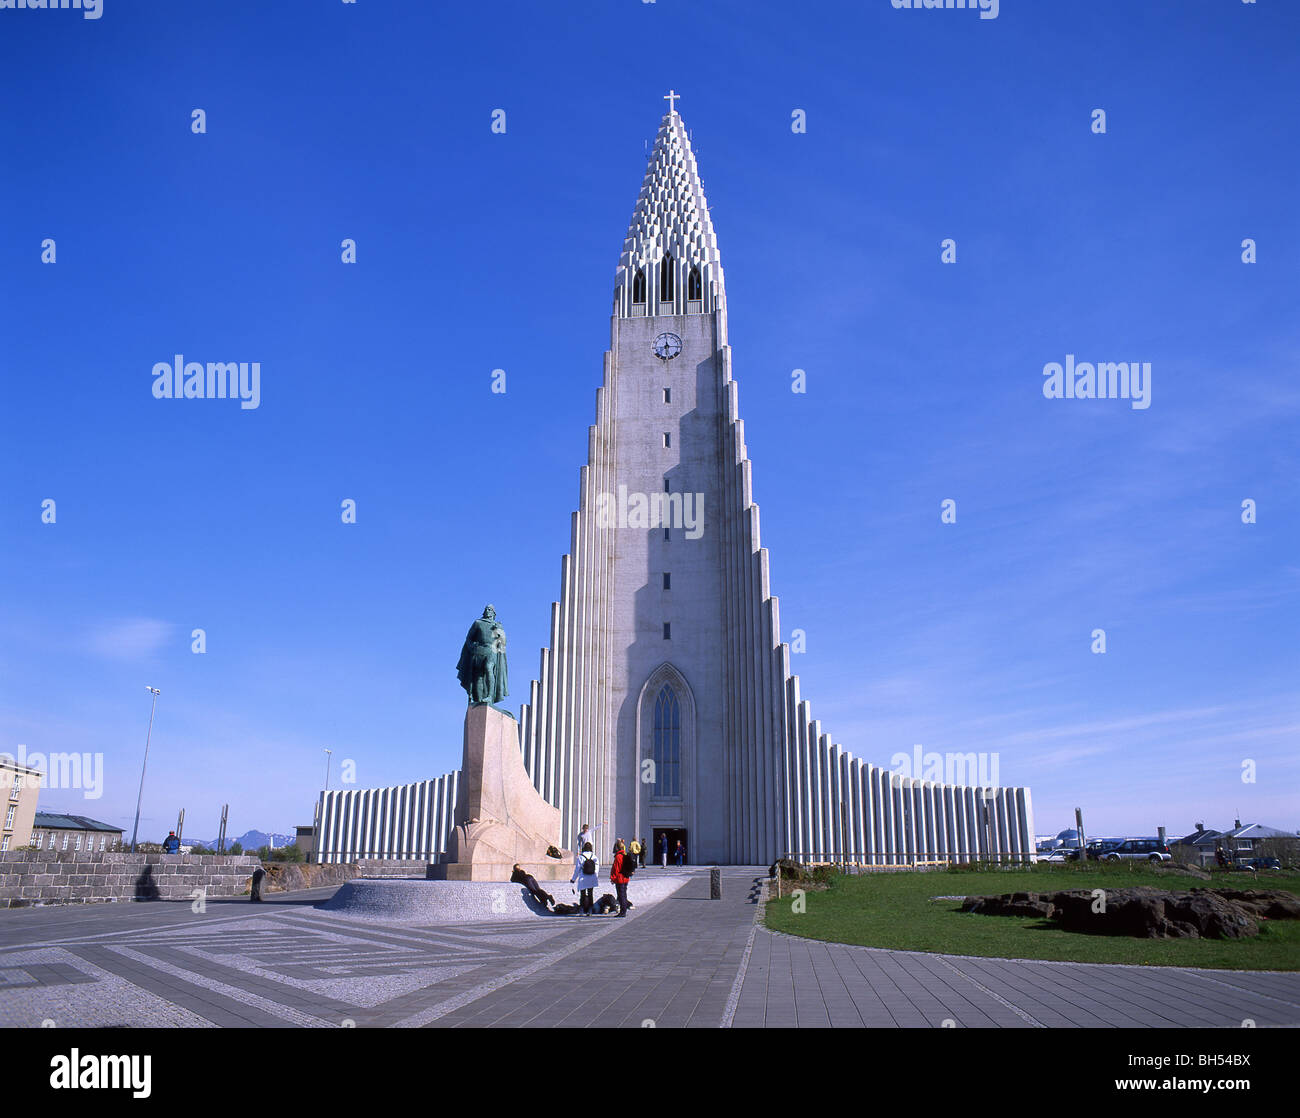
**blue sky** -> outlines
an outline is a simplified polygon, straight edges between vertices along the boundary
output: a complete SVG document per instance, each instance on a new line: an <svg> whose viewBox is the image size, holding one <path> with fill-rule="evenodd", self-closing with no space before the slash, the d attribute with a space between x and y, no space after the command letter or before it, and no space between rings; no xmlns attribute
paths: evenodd
<svg viewBox="0 0 1300 1118"><path fill-rule="evenodd" d="M1290 2L1003 3L995 21L958 11L894 11L887 0L807 6L619 0L602 4L178 3L106 0L101 20L72 11L0 11L0 362L5 404L0 429L0 750L103 753L103 795L47 789L40 805L130 826L149 711L147 684L161 688L140 833L158 838L185 807L188 834L209 837L228 801L231 833L309 823L329 747L365 787L426 779L458 765L463 702L453 669L468 622L491 600L509 634L514 709L538 669L607 343L614 268L669 87L681 92L726 269L734 366L784 633L803 629L802 690L836 742L882 765L900 750L996 752L1002 782L1032 787L1039 832L1067 827L1078 804L1095 834L1230 826L1234 818L1300 829L1297 476L1300 117L1300 7ZM261 405L154 399L151 368L178 353L197 361L260 361ZM1042 367L1065 359L1151 362L1152 403L1044 399ZM358 263L340 263L342 238L356 238ZM342 499L357 501L357 524L340 523ZM807 394L789 391L794 368L808 371ZM957 264L939 262L945 237L957 240ZM1257 241L1258 263L1241 263L1242 239ZM191 653L191 629L206 630L207 653ZM57 264L40 262L43 239L56 239ZM207 134L191 133L192 109L206 110Z"/></svg>

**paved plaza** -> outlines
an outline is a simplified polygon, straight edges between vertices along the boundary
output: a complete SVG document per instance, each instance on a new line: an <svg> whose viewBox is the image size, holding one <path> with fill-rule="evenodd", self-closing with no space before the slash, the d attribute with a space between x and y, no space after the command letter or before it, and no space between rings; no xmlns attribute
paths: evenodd
<svg viewBox="0 0 1300 1118"><path fill-rule="evenodd" d="M19 909L0 912L0 1026L146 1026L409 1026L904 1027L1222 1027L1300 1025L1300 974L1214 971L982 959L825 944L772 933L756 924L761 869L725 869L724 899L710 901L707 870L644 870L645 876L685 873L684 886L657 904L637 907L627 919L526 916L522 903L497 918L459 925L395 927L332 915L315 908L334 888L273 896L260 907L245 900L212 901L198 914L184 901Z"/></svg>

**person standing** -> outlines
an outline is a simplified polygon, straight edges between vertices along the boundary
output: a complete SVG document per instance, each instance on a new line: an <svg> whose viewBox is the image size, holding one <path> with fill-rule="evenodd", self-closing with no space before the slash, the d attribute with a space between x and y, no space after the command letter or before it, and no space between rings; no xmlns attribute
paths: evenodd
<svg viewBox="0 0 1300 1118"><path fill-rule="evenodd" d="M646 854L648 848L643 838L640 842L640 846L639 863L641 868L645 868Z"/></svg>
<svg viewBox="0 0 1300 1118"><path fill-rule="evenodd" d="M681 868L683 865L685 854L685 849L682 841L678 840L676 844L675 856L677 867Z"/></svg>
<svg viewBox="0 0 1300 1118"><path fill-rule="evenodd" d="M591 842L586 842L575 855L575 864L571 882L579 890L580 902L583 916L590 916L593 908L593 890L599 883L599 866Z"/></svg>
<svg viewBox="0 0 1300 1118"><path fill-rule="evenodd" d="M662 868L667 868L668 846L668 839L666 833L661 833L660 840L660 857Z"/></svg>
<svg viewBox="0 0 1300 1118"><path fill-rule="evenodd" d="M627 852L623 840L619 839L615 842L613 862L611 866L610 881L615 885L619 906L618 917L624 917L631 905L628 899L627 888L633 863L631 854Z"/></svg>
<svg viewBox="0 0 1300 1118"><path fill-rule="evenodd" d="M633 865L636 865L641 852L641 845L638 839L633 838L628 847L628 851L632 860Z"/></svg>
<svg viewBox="0 0 1300 1118"><path fill-rule="evenodd" d="M606 820L594 827L589 823L583 823L573 850L580 852L585 844L590 842L594 844L594 837L595 833Z"/></svg>

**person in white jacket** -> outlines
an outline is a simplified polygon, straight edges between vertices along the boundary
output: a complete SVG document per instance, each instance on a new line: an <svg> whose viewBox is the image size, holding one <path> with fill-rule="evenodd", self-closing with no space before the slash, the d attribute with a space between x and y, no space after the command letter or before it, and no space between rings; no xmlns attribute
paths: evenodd
<svg viewBox="0 0 1300 1118"><path fill-rule="evenodd" d="M587 841L575 855L574 871L570 881L580 890L580 900L583 916L591 916L593 908L593 890L599 883L599 864L591 843Z"/></svg>

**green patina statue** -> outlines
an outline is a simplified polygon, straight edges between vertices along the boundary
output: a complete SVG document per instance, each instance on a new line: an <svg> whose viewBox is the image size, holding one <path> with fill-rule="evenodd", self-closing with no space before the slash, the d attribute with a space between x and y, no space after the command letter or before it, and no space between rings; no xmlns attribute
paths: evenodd
<svg viewBox="0 0 1300 1118"><path fill-rule="evenodd" d="M491 705L508 695L508 682L505 631L496 619L494 606L487 605L481 618L473 622L465 639L457 666L457 673L460 684L467 691L469 705Z"/></svg>

